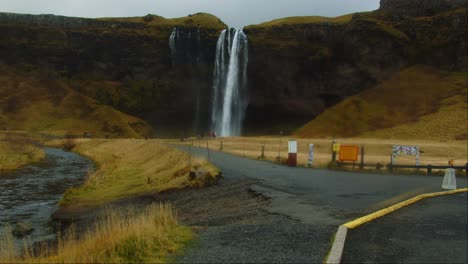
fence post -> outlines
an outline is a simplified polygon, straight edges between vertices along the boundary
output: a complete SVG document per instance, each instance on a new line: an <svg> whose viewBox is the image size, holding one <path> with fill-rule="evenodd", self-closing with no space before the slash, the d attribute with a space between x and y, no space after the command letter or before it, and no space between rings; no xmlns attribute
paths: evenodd
<svg viewBox="0 0 468 264"><path fill-rule="evenodd" d="M382 166L380 163L377 163L376 168L378 170L380 170Z"/></svg>
<svg viewBox="0 0 468 264"><path fill-rule="evenodd" d="M431 175L432 173L432 166L433 165L429 164L428 163L427 170L428 175Z"/></svg>
<svg viewBox="0 0 468 264"><path fill-rule="evenodd" d="M360 170L362 170L364 166L364 146L361 146L361 155L360 166Z"/></svg>
<svg viewBox="0 0 468 264"><path fill-rule="evenodd" d="M334 149L335 143L336 145L336 141L334 138L332 141L332 148L331 146L332 152L332 162L335 162L336 160L336 153Z"/></svg>

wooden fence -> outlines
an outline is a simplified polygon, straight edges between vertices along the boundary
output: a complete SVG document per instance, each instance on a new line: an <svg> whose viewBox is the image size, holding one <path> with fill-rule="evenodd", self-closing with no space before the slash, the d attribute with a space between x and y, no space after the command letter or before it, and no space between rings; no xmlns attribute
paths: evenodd
<svg viewBox="0 0 468 264"><path fill-rule="evenodd" d="M422 169L427 170L427 174L431 176L433 168L434 169L443 169L452 168L458 170L465 170L465 174L468 178L468 163L465 164L465 166L461 166L435 165L427 164L429 165L402 165L388 164L384 165L380 163L375 164L361 163L339 162L337 162L338 167L347 166L359 167L360 169L367 168L375 168L376 170L380 170L384 168L385 166L391 173L395 169Z"/></svg>

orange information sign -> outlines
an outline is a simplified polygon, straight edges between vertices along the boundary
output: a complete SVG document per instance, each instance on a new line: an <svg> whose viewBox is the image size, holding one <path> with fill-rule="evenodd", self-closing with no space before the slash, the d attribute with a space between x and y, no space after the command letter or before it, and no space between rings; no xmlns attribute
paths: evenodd
<svg viewBox="0 0 468 264"><path fill-rule="evenodd" d="M339 161L353 161L353 162L358 160L359 150L359 146L355 145L342 145L340 146L339 157Z"/></svg>

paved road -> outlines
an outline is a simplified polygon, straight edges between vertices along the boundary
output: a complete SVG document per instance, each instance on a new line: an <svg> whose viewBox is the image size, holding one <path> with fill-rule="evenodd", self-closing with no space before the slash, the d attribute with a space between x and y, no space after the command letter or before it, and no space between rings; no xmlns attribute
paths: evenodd
<svg viewBox="0 0 468 264"><path fill-rule="evenodd" d="M233 179L240 178L250 178L259 181L254 189L265 194L273 199L273 207L280 212L290 216L297 217L305 222L311 221L308 209L313 209L314 214L318 214L315 210L319 207L329 212L352 217L379 209L422 193L440 191L443 177L437 176L413 175L400 175L365 173L347 172L305 168L294 168L278 165L268 162L253 160L215 151L210 151L211 162L221 170L224 177ZM207 149L191 148L191 152L195 155L207 157ZM457 178L457 188L464 188L468 185L466 178Z"/></svg>
<svg viewBox="0 0 468 264"><path fill-rule="evenodd" d="M227 180L253 179L255 183L250 189L271 198L270 203L266 210L274 216L270 222L262 223L266 220L252 219L252 224L240 226L236 224L210 228L199 236L198 244L183 257L179 262L255 262L259 263L270 262L313 263L322 262L329 247L330 238L340 224L422 193L440 191L443 178L439 176L374 174L366 173L356 173L303 168L292 168L267 162L248 159L225 153L210 151L210 161L221 170ZM206 149L191 148L191 153L197 156L208 157ZM467 187L467 179L458 179L458 188ZM179 146L180 149L187 151L187 147ZM247 238L243 233L249 234Z"/></svg>
<svg viewBox="0 0 468 264"><path fill-rule="evenodd" d="M467 238L468 229L467 216L467 193L451 195L427 199L366 224L354 230L349 230L343 257L343 263L433 263L468 263L467 251L468 247Z"/></svg>

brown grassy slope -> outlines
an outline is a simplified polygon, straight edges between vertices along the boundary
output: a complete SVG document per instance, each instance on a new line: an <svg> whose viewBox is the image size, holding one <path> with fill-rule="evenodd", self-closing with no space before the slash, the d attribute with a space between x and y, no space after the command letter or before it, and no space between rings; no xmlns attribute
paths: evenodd
<svg viewBox="0 0 468 264"><path fill-rule="evenodd" d="M187 154L176 149L162 145L154 140L120 139L107 140L103 139L84 139L75 141L77 145L73 150L94 160L97 165L97 170L89 174L83 186L68 190L62 199L61 206L80 206L84 207L97 205L132 196L153 192L158 192L192 187L196 188L214 183L215 177L219 174L218 170L204 159L192 158ZM208 178L190 180L188 176L192 168L200 168L206 171ZM62 141L52 141L51 145L60 145Z"/></svg>
<svg viewBox="0 0 468 264"><path fill-rule="evenodd" d="M67 134L78 135L88 132L95 136L130 137L140 138L151 134L152 128L140 119L125 114L105 105L100 104L95 100L78 93L69 88L67 84L55 78L44 75L28 75L15 73L5 70L0 70L0 129L22 130L62 136Z"/></svg>
<svg viewBox="0 0 468 264"><path fill-rule="evenodd" d="M29 163L35 162L39 161L45 157L44 151L37 147L33 145L32 139L28 135L24 133L18 132L0 132L0 177L4 172L8 172L16 169Z"/></svg>
<svg viewBox="0 0 468 264"><path fill-rule="evenodd" d="M172 26L194 26L199 27L216 29L225 28L226 26L219 18L213 15L206 13L196 13L196 14L185 16L187 17L173 18L166 18L159 16L150 14L143 17L134 17L112 18L99 18L100 20L115 21L123 22L144 23L148 25L155 26L161 26L165 25Z"/></svg>
<svg viewBox="0 0 468 264"><path fill-rule="evenodd" d="M467 107L467 86L466 73L454 73L442 71L426 66L419 65L405 69L380 84L357 95L348 98L335 106L330 108L294 133L300 137L318 137L333 136L348 137L361 135L378 137L436 139L466 139L467 123L466 111Z"/></svg>
<svg viewBox="0 0 468 264"><path fill-rule="evenodd" d="M354 14L348 14L343 16L333 17L311 16L299 16L283 18L277 19L259 24L250 26L251 27L268 27L286 25L302 24L321 23L327 22L328 23L345 23L350 21L353 15Z"/></svg>

